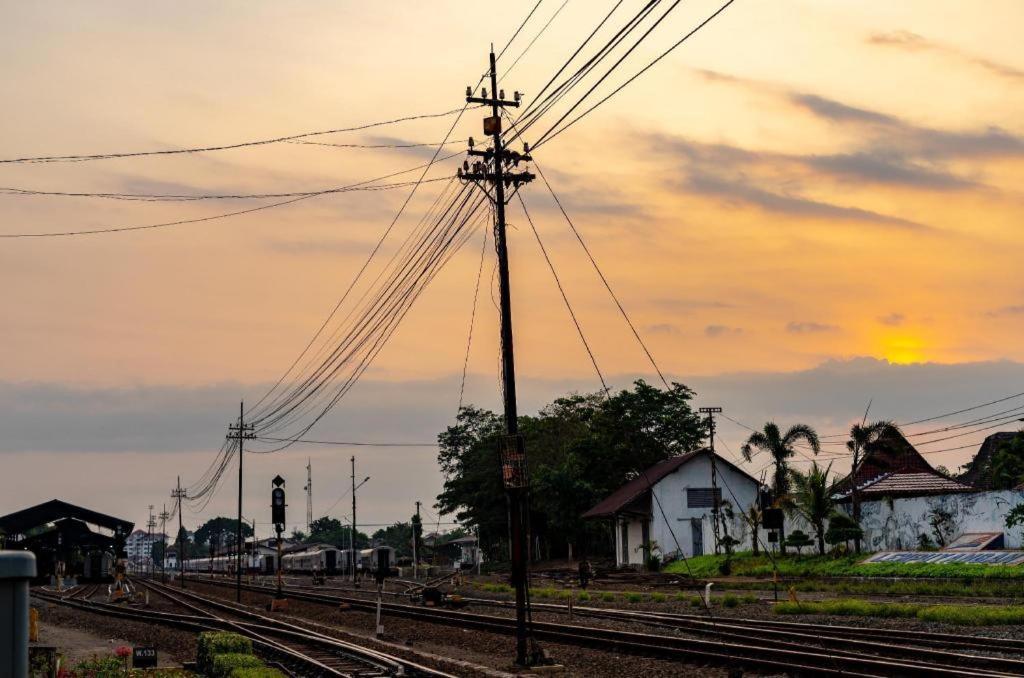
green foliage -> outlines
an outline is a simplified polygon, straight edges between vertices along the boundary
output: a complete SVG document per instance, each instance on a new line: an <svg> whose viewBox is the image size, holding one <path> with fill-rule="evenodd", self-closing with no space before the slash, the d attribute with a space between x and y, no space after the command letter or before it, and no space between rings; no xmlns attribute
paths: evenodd
<svg viewBox="0 0 1024 678"><path fill-rule="evenodd" d="M236 670L243 669L255 669L266 668L260 659L250 654L236 653L224 653L222 654L216 654L213 658L211 667L208 673L210 678L231 678Z"/></svg>
<svg viewBox="0 0 1024 678"><path fill-rule="evenodd" d="M1008 529L1016 526L1024 525L1024 504L1020 504L1011 509L1008 513L1005 519L1005 524Z"/></svg>
<svg viewBox="0 0 1024 678"><path fill-rule="evenodd" d="M339 520L325 516L312 521L310 535L306 538L307 543L327 543L341 549L347 549L351 547L351 527L342 525ZM366 534L356 530L355 549L369 548L370 540Z"/></svg>
<svg viewBox="0 0 1024 678"><path fill-rule="evenodd" d="M235 633L225 632L204 632L199 635L196 660L199 670L205 673L212 673L214 657L223 654L252 654L252 643L250 639Z"/></svg>
<svg viewBox="0 0 1024 678"><path fill-rule="evenodd" d="M88 676L93 676L106 678L115 676L119 676L123 674L125 666L124 660L115 656L106 656L92 655L91 657L76 664L73 669L75 673Z"/></svg>
<svg viewBox="0 0 1024 678"><path fill-rule="evenodd" d="M665 602L666 598L666 594L659 592L655 592L650 595L651 602L660 603Z"/></svg>
<svg viewBox="0 0 1024 678"><path fill-rule="evenodd" d="M638 592L628 592L624 595L626 602L632 603L639 603L643 601L643 595Z"/></svg>
<svg viewBox="0 0 1024 678"><path fill-rule="evenodd" d="M814 542L807 534L800 530L795 530L787 536L785 542L787 546L791 546L797 549L798 554L802 552L802 548L809 546Z"/></svg>
<svg viewBox="0 0 1024 678"><path fill-rule="evenodd" d="M747 594L741 597L741 602L746 605L752 604L756 604L760 602L759 598L755 595Z"/></svg>
<svg viewBox="0 0 1024 678"><path fill-rule="evenodd" d="M844 576L863 577L902 577L925 578L935 577L968 578L975 581L991 578L1007 578L1024 579L1024 565L1000 566L966 563L931 564L927 563L862 563L864 556L847 555L840 557L828 556L776 557L779 574L784 577L840 577ZM754 577L771 578L773 571L772 561L766 556L753 556L748 552L735 555L732 560L734 575L740 577ZM726 556L706 555L688 558L689 569L697 579L715 578L719 565ZM665 571L674 574L685 574L689 572L680 561L666 566Z"/></svg>
<svg viewBox="0 0 1024 678"><path fill-rule="evenodd" d="M587 591L579 591L576 598L578 602L586 602L590 601L591 597Z"/></svg>
<svg viewBox="0 0 1024 678"><path fill-rule="evenodd" d="M700 596L692 596L690 599L690 607L701 607L704 605L703 600Z"/></svg>
<svg viewBox="0 0 1024 678"><path fill-rule="evenodd" d="M195 543L209 545L211 542L223 547L229 544L233 544L236 538L238 523L236 518L216 517L209 520L196 530L194 536ZM254 534L251 525L242 522L242 539L250 537Z"/></svg>
<svg viewBox="0 0 1024 678"><path fill-rule="evenodd" d="M722 605L727 608L734 608L739 605L740 599L736 596L732 594L726 594L721 600Z"/></svg>
<svg viewBox="0 0 1024 678"><path fill-rule="evenodd" d="M601 593L601 600L604 602L615 602L615 594L612 592L606 591Z"/></svg>
<svg viewBox="0 0 1024 678"><path fill-rule="evenodd" d="M665 391L638 380L631 390L622 390L606 398L601 393L568 395L546 406L535 416L520 416L519 429L530 456L532 520L553 550L605 533L606 526L581 520L581 514L641 471L671 456L699 448L705 425L689 407L694 393L680 383ZM439 434L439 464L447 480L438 499L438 510L455 516L460 522L481 526L482 547L493 554L498 554L506 532L507 508L502 485L498 443L505 430L502 418L493 412L468 406L461 409L454 423Z"/></svg>
<svg viewBox="0 0 1024 678"><path fill-rule="evenodd" d="M284 674L277 670L267 667L262 667L258 668L237 668L232 671L229 678L286 678Z"/></svg>
<svg viewBox="0 0 1024 678"><path fill-rule="evenodd" d="M376 542L382 543L395 549L396 557L412 557L412 540L414 523L406 522L397 522L386 528L379 529L372 535L372 539ZM421 555L423 550L419 549L416 555Z"/></svg>
<svg viewBox="0 0 1024 678"><path fill-rule="evenodd" d="M808 444L816 455L821 447L816 432L809 426L802 424L793 425L783 434L777 424L768 421L761 431L753 431L741 449L743 456L748 462L756 451L763 451L769 454L775 467L773 476L772 487L778 502L789 494L791 473L787 461L796 454L796 445L802 441Z"/></svg>
<svg viewBox="0 0 1024 678"><path fill-rule="evenodd" d="M510 585L502 583L486 583L481 586L483 591L494 593L510 593L514 590Z"/></svg>
<svg viewBox="0 0 1024 678"><path fill-rule="evenodd" d="M794 490L793 500L795 509L814 529L820 555L824 555L824 546L825 522L834 509L834 502L832 498L834 491L833 483L829 479L831 464L823 469L814 461L806 473L793 470L792 475ZM786 542L801 551L803 546L807 546L811 543L809 539L800 543L792 541L792 537L797 535L795 531Z"/></svg>
<svg viewBox="0 0 1024 678"><path fill-rule="evenodd" d="M839 511L834 511L829 517L828 528L824 535L824 541L829 544L835 546L839 544L845 544L852 540L860 540L863 536L863 531L853 518Z"/></svg>
<svg viewBox="0 0 1024 678"><path fill-rule="evenodd" d="M1009 441L1002 444L991 458L990 467L990 475L993 489L1012 489L1024 482L1024 431L1012 437Z"/></svg>
<svg viewBox="0 0 1024 678"><path fill-rule="evenodd" d="M1024 623L1024 606L948 605L932 605L909 603L882 603L851 599L840 599L814 602L780 602L773 608L777 614L818 614L844 616L864 616L890 618L915 618L922 621L971 626L1016 625Z"/></svg>

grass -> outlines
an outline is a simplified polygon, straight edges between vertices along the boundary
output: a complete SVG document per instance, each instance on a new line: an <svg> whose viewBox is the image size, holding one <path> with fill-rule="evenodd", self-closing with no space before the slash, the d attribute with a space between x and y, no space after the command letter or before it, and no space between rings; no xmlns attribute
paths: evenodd
<svg viewBox="0 0 1024 678"><path fill-rule="evenodd" d="M601 601L606 602L614 602L616 598L615 592L606 591L601 593Z"/></svg>
<svg viewBox="0 0 1024 678"><path fill-rule="evenodd" d="M636 592L627 592L624 596L626 602L633 603L639 603L643 601L643 594Z"/></svg>
<svg viewBox="0 0 1024 678"><path fill-rule="evenodd" d="M732 594L728 594L723 596L721 600L722 605L727 608L734 608L739 605L740 599L736 596Z"/></svg>
<svg viewBox="0 0 1024 678"><path fill-rule="evenodd" d="M890 581L872 581L868 580L841 582L810 580L785 582L784 589L792 587L801 592L830 592L839 594L866 595L886 595L969 597L1024 598L1024 590L1019 582L1011 582L967 579L956 581L940 581L919 578L910 580ZM764 582L728 582L728 588L735 590L753 589L760 590L771 585Z"/></svg>
<svg viewBox="0 0 1024 678"><path fill-rule="evenodd" d="M480 587L484 592L499 593L510 593L514 590L510 585L499 583L485 583Z"/></svg>
<svg viewBox="0 0 1024 678"><path fill-rule="evenodd" d="M759 598L755 595L748 594L741 597L741 602L745 605L756 604L760 602Z"/></svg>
<svg viewBox="0 0 1024 678"><path fill-rule="evenodd" d="M971 626L1010 625L1024 624L1024 606L985 606L933 605L910 603L883 603L852 599L839 599L826 601L804 602L780 602L774 608L776 614L814 614L844 616L864 616L890 618L915 618L922 621Z"/></svg>
<svg viewBox="0 0 1024 678"><path fill-rule="evenodd" d="M866 555L826 556L792 554L784 557L777 555L775 559L781 577L840 577L845 576L866 577L963 578L980 579L999 578L1024 579L1024 566L996 566L980 564L876 563L863 564ZM705 555L688 559L689 570L681 560L668 564L665 568L666 572L680 574L691 572L695 578L714 578L720 576L719 566L726 556ZM733 555L732 566L732 576L772 577L773 572L773 562L765 555L754 556L748 552Z"/></svg>

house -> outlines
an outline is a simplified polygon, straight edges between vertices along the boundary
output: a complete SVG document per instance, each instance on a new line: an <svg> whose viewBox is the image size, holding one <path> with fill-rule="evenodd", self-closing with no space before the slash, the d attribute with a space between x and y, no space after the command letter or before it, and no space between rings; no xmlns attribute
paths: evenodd
<svg viewBox="0 0 1024 678"><path fill-rule="evenodd" d="M614 526L616 561L617 566L644 566L655 545L664 557L683 555L687 557L715 552L713 509L717 501L721 508L723 520L718 521L731 537L739 541L738 549L751 549L751 532L743 514L757 501L761 483L733 463L706 448L664 460L642 472L584 514L583 519L610 519ZM711 480L714 465L715 481Z"/></svg>
<svg viewBox="0 0 1024 678"><path fill-rule="evenodd" d="M1006 530L1005 517L1014 506L1024 503L1024 488L1000 491L985 491L969 485L965 479L986 486L984 478L950 478L936 471L904 436L895 431L868 449L857 469L837 484L835 498L846 512L851 512L853 483L857 485L861 509L861 526L864 531L864 544L867 551L893 551L914 550L927 542L942 547L950 544L961 535L976 534L1005 535L1000 542L1004 548L1021 548L1020 529ZM989 436L979 451L979 456L998 442L997 436Z"/></svg>

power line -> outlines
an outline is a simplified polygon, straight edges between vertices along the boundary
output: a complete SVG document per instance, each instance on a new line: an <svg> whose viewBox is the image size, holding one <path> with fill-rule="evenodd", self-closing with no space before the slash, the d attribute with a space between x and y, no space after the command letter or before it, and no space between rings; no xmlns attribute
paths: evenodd
<svg viewBox="0 0 1024 678"><path fill-rule="evenodd" d="M0 238L12 239L21 238L60 237L107 234L112 233L159 229L167 227L212 221L256 212L270 209L333 193L345 192L355 187L364 185L423 168L425 173L433 162L373 179L367 180L345 187L306 194L302 194L294 198L246 209L198 218L179 220L152 224L103 228L74 231L33 233L0 234ZM457 153L447 157L454 157ZM422 182L422 178L416 185Z"/></svg>
<svg viewBox="0 0 1024 678"><path fill-rule="evenodd" d="M0 159L0 164L70 162L79 162L134 157L174 155L218 151L280 143L309 137L362 130L409 121L449 116L464 111L463 107L443 112L408 116L351 127L301 133L259 140L229 144L166 150L106 153L99 154L42 156Z"/></svg>
<svg viewBox="0 0 1024 678"><path fill-rule="evenodd" d="M607 394L608 387L591 348L587 340L561 282L561 281L527 209L521 193L517 193L521 206L548 266L578 334L604 390Z"/></svg>
<svg viewBox="0 0 1024 678"><path fill-rule="evenodd" d="M478 269L474 291L473 301L465 354L461 378L457 414L460 413L463 407L465 386L471 349L480 284L482 276L483 265L485 260L488 230L482 228L484 236L482 240L480 262Z"/></svg>

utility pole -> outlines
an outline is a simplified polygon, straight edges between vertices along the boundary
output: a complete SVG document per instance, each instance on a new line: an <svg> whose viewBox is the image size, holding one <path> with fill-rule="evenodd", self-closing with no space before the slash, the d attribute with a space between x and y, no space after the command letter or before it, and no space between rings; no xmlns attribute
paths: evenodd
<svg viewBox="0 0 1024 678"><path fill-rule="evenodd" d="M166 509L166 504L164 504L162 513L160 514L161 524L161 541L162 545L161 566L161 579L163 583L166 583L166 553L167 545L166 524L167 520L170 516Z"/></svg>
<svg viewBox="0 0 1024 678"><path fill-rule="evenodd" d="M522 437L518 433L516 389L508 250L506 238L505 191L507 184L516 189L535 178L531 173L510 171L521 161L531 161L528 146L524 146L524 153L510 152L503 148L501 110L506 107L519 107L520 95L516 91L513 100L505 100L497 84L496 59L492 48L489 58L491 99L485 87L480 98L475 96L472 87L467 87L466 101L491 107L491 116L483 120L483 134L490 136L493 146L483 151L474 150L471 138L468 155L484 159L473 163L472 169L467 161L458 172L460 179L473 183L486 193L495 206L496 219L494 237L499 266L500 296L502 381L504 388L504 412L506 435L500 443L503 480L508 502L511 539L512 582L515 588L516 608L516 663L522 666L537 663L539 657L527 655L527 591L528 587L526 530L528 478L525 448Z"/></svg>
<svg viewBox="0 0 1024 678"><path fill-rule="evenodd" d="M307 482L305 488L307 495L306 517L307 519L307 535L312 533L313 512L312 493L311 459L307 458Z"/></svg>
<svg viewBox="0 0 1024 678"><path fill-rule="evenodd" d="M184 574L185 544L183 539L184 533L182 523L182 518L183 508L182 500L187 498L187 492L181 488L180 481L180 475L177 478L177 488L172 491L172 497L176 499L178 508L177 510L178 516L179 528L176 540L178 557L180 584L181 588L184 588Z"/></svg>
<svg viewBox="0 0 1024 678"><path fill-rule="evenodd" d="M238 478L238 514L236 532L236 602L241 602L242 566L243 541L242 536L242 524L243 460L243 440L255 438L254 426L245 424L244 419L244 400L240 405L238 425L229 424L228 438L236 438L238 446L239 473Z"/></svg>
<svg viewBox="0 0 1024 678"><path fill-rule="evenodd" d="M722 407L701 407L698 412L707 414L709 433L709 447L711 454L711 478L713 509L712 507L714 546L715 554L718 555L720 551L720 531L719 524L721 508L721 501L717 481L717 460L714 447L715 429L714 414L723 412Z"/></svg>
<svg viewBox="0 0 1024 678"><path fill-rule="evenodd" d="M356 566L358 560L355 547L356 517L356 496L355 473L355 459L354 454L351 458L352 518L352 522L350 528L350 545L352 553L352 568L351 579L354 585L356 582Z"/></svg>
<svg viewBox="0 0 1024 678"><path fill-rule="evenodd" d="M421 502L416 500L416 511L415 515L416 519L412 527L412 541L414 568L414 580L418 578L418 546L419 536L417 533L421 524L420 511Z"/></svg>
<svg viewBox="0 0 1024 678"><path fill-rule="evenodd" d="M153 575L153 556L152 552L153 542L153 533L156 523L153 513L154 505L148 505L149 513L147 524L147 548L149 556L149 574Z"/></svg>

